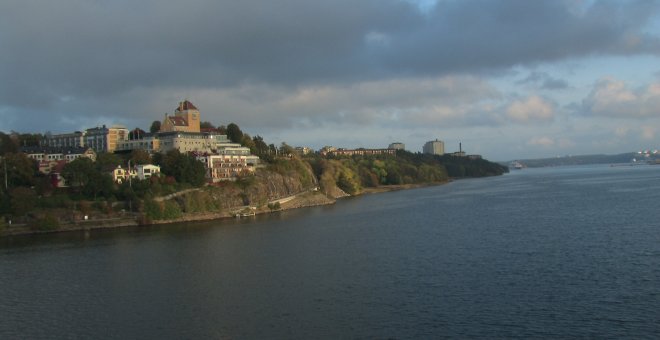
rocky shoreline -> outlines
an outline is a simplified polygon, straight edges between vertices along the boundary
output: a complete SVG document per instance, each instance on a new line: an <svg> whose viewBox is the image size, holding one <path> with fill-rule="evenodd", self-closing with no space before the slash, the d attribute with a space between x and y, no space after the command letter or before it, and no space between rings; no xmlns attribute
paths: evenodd
<svg viewBox="0 0 660 340"><path fill-rule="evenodd" d="M130 214L130 215L112 218L100 219L94 219L72 223L61 224L58 229L49 231L40 231L34 230L27 226L15 227L11 227L0 232L0 237L23 235L53 233L96 230L104 229L141 226L138 222L139 214ZM333 197L329 197L318 191L309 191L297 195L284 203L281 204L279 209L272 210L264 206L253 210L254 214L263 214L294 209L333 204L340 198L350 196L344 193L333 193ZM189 213L179 218L171 220L156 220L146 225L155 225L218 220L229 218L234 218L237 209L219 212ZM432 186L444 184L448 182L442 182L440 183L434 183L380 186L375 188L367 188L362 191L360 195L365 194L371 194L410 189Z"/></svg>

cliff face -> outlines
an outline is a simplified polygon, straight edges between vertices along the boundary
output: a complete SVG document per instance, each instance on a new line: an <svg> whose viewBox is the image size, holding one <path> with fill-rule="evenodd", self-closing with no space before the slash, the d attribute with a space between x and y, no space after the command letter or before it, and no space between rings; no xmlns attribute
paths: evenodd
<svg viewBox="0 0 660 340"><path fill-rule="evenodd" d="M206 199L212 200L217 208L222 210L249 205L252 206L265 206L269 202L306 192L316 188L318 184L316 179L313 174L311 167L307 166L303 166L290 171L278 171L271 169L259 169L254 176L247 177L233 182L222 183L218 186L214 186L203 189L208 194L198 193L191 193L186 196L210 195ZM180 203L187 198L183 197Z"/></svg>
<svg viewBox="0 0 660 340"><path fill-rule="evenodd" d="M245 188L244 195L251 205L257 205L264 204L269 201L294 195L305 191L310 190L316 186L315 181L306 185L296 173L290 174L282 174L266 170L262 170L257 172L253 183L249 186ZM310 171L309 175L313 176Z"/></svg>

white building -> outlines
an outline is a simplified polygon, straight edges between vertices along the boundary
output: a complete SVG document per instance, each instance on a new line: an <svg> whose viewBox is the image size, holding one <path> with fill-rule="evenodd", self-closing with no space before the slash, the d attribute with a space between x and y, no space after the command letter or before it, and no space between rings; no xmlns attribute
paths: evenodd
<svg viewBox="0 0 660 340"><path fill-rule="evenodd" d="M390 149L401 150L405 150L405 144L400 142L396 142L389 144L388 148Z"/></svg>
<svg viewBox="0 0 660 340"><path fill-rule="evenodd" d="M155 165L149 164L145 164L143 165L138 165L134 167L135 171L135 175L138 179L142 180L147 179L151 177L160 173L160 167Z"/></svg>
<svg viewBox="0 0 660 340"><path fill-rule="evenodd" d="M256 166L255 160L259 160L257 156L240 154L201 154L196 156L197 160L203 162L207 170L206 177L211 182L217 182L225 180L235 180L238 176L250 174L254 173Z"/></svg>
<svg viewBox="0 0 660 340"><path fill-rule="evenodd" d="M434 141L429 141L424 144L423 149L423 153L426 154L443 155L444 153L444 142L437 139Z"/></svg>

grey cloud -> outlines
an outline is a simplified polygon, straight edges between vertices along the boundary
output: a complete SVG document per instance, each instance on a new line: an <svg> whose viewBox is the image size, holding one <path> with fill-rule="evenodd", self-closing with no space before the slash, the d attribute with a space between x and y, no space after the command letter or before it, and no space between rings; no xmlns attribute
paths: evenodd
<svg viewBox="0 0 660 340"><path fill-rule="evenodd" d="M643 32L649 17L658 13L658 4L650 1L598 2L576 11L567 1L533 1L525 0L441 1L428 12L421 13L413 2L397 0L329 1L288 0L274 1L193 0L184 2L155 0L82 1L78 0L42 1L7 0L0 3L0 107L0 114L15 126L61 128L93 123L88 117L113 117L130 125L158 119L183 97L198 98L212 121L221 122L240 119L251 125L280 127L350 120L368 123L412 113L420 121L436 121L440 111L464 124L483 122L481 113L485 101L498 99L496 92L481 88L471 92L459 85L456 90L423 87L427 79L504 70L511 66L600 54L658 53L658 37ZM308 102L286 103L305 89L325 89L331 93ZM548 76L540 78L538 86L547 89L561 89L566 83ZM480 103L468 108L461 96ZM442 108L464 107L452 112Z"/></svg>
<svg viewBox="0 0 660 340"><path fill-rule="evenodd" d="M530 73L527 77L516 82L516 84L521 85L529 85L537 87L541 89L548 90L557 90L564 89L568 88L568 83L564 80L555 78L551 76L544 72L535 72Z"/></svg>

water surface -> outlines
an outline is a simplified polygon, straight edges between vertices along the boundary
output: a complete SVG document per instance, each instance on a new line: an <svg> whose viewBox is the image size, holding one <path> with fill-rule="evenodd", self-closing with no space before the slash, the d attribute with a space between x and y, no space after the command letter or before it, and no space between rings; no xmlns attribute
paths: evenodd
<svg viewBox="0 0 660 340"><path fill-rule="evenodd" d="M0 239L0 338L409 338L468 337L472 338L551 337L646 338L660 335L660 208L660 166L610 167L597 166L522 170L498 177L457 181L447 185L344 199L332 206L304 209L248 219Z"/></svg>

